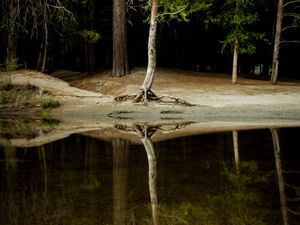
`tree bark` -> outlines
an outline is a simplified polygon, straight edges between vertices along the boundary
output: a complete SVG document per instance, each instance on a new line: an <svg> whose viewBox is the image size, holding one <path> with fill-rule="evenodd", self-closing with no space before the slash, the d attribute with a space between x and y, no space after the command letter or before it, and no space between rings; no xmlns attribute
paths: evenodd
<svg viewBox="0 0 300 225"><path fill-rule="evenodd" d="M238 34L236 34L234 46L233 59L232 76L232 84L236 84L237 83L238 69L238 63L239 45L239 39L237 35ZM240 18L240 0L236 0L235 16L239 18ZM237 23L236 27L236 31L240 30L239 29L239 25Z"/></svg>
<svg viewBox="0 0 300 225"><path fill-rule="evenodd" d="M237 82L238 66L238 53L239 43L237 38L234 45L233 61L232 74L232 84L236 84Z"/></svg>
<svg viewBox="0 0 300 225"><path fill-rule="evenodd" d="M155 74L156 68L156 37L157 27L158 5L158 0L152 0L150 25L148 41L148 60L146 76L140 89L140 91L134 99L133 102L138 102L142 98L144 99L144 103L147 103L148 95L148 94L155 98L156 97L154 93L151 90Z"/></svg>
<svg viewBox="0 0 300 225"><path fill-rule="evenodd" d="M130 73L129 72L128 60L127 43L127 33L126 24L125 5L125 1L123 0L113 0L113 61L112 76L115 77L120 77L125 76Z"/></svg>
<svg viewBox="0 0 300 225"><path fill-rule="evenodd" d="M7 19L8 33L7 41L7 45L6 54L7 52L6 60L10 61L17 58L17 35L16 24L16 20L19 15L19 0L11 0L10 4L9 5L9 14Z"/></svg>
<svg viewBox="0 0 300 225"><path fill-rule="evenodd" d="M95 72L95 45L91 40L87 39L85 39L85 52L86 66L86 70L89 74ZM87 8L85 18L86 16L89 21L89 30L94 30L94 17L95 11L94 0L90 0Z"/></svg>
<svg viewBox="0 0 300 225"><path fill-rule="evenodd" d="M151 88L154 79L156 68L156 37L157 25L158 5L158 0L152 0L151 15L150 28L149 32L148 45L148 62L146 76L143 83L142 88L143 88L145 92Z"/></svg>
<svg viewBox="0 0 300 225"><path fill-rule="evenodd" d="M48 47L48 16L46 10L47 10L45 6L45 12L44 29L44 36L45 34L44 41L44 47L43 60L42 64L41 71L42 72L44 73L46 68L46 63Z"/></svg>
<svg viewBox="0 0 300 225"><path fill-rule="evenodd" d="M276 27L274 44L274 48L272 66L272 71L271 80L271 84L276 84L278 76L279 58L280 47L281 35L282 26L283 8L283 0L278 0L277 18L276 23Z"/></svg>

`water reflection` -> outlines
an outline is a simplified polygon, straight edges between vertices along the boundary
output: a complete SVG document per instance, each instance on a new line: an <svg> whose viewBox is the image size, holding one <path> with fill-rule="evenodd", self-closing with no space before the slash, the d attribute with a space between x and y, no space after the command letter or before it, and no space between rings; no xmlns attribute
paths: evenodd
<svg viewBox="0 0 300 225"><path fill-rule="evenodd" d="M238 132L237 130L233 130L232 132L233 138L234 154L235 164L237 172L238 174L239 172L239 154L238 139Z"/></svg>
<svg viewBox="0 0 300 225"><path fill-rule="evenodd" d="M254 131L244 131L241 127L229 128L226 132L212 133L213 129L201 131L196 123L170 123L161 124L141 123L110 123L103 125L101 129L83 130L82 135L73 135L66 139L28 148L27 143L34 143L30 139L24 140L18 136L18 143L13 136L4 135L7 141L2 143L6 147L0 147L0 190L0 224L116 224L151 224L155 225L170 224L207 224L283 224L295 225L299 220L298 214L300 207L297 194L299 183L299 152L295 150L300 145L290 137L300 129L278 129L265 129ZM274 168L278 182L274 183ZM20 148L21 140L27 148ZM41 133L49 135L52 131Z"/></svg>
<svg viewBox="0 0 300 225"><path fill-rule="evenodd" d="M151 202L152 214L153 225L158 225L158 208L157 187L157 164L155 152L151 139L152 136L157 129L156 127L150 127L146 125L141 125L139 126L135 126L134 128L139 137L142 142L147 154L148 164L148 172L149 176L148 178L150 198Z"/></svg>
<svg viewBox="0 0 300 225"><path fill-rule="evenodd" d="M128 220L128 208L127 204L128 198L127 200L128 192L128 167L129 141L121 139L112 139L113 155L113 196L114 202L113 207L114 211L113 213L114 217L113 222L114 220L114 225L121 225L125 224Z"/></svg>
<svg viewBox="0 0 300 225"><path fill-rule="evenodd" d="M285 185L286 186L291 189L295 190L300 187L300 186L296 187L285 182L281 159L281 150L280 145L279 130L277 129L270 129L272 136L273 144L274 148L274 152L276 168L277 177L278 185L280 196L281 211L284 224L284 225L288 225L289 223L289 213L300 216L300 211L296 211L288 207L287 202L287 197L285 189ZM300 200L299 195L296 200L300 202ZM291 171L289 172L294 172L299 173L299 171ZM289 200L293 201L296 199L291 199ZM296 210L299 210L299 206L297 207L298 209Z"/></svg>

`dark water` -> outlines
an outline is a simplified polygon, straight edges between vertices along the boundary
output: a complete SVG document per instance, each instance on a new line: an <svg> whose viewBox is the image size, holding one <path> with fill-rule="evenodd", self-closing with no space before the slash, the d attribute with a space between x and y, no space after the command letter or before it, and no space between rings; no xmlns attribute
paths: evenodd
<svg viewBox="0 0 300 225"><path fill-rule="evenodd" d="M64 225L130 224L211 225L258 225L300 224L300 155L299 128L283 128L278 130L265 129L235 132L214 133L174 139L151 144L151 138L146 138L144 144L137 145L121 139L114 139L103 141L86 136L72 135L68 138L44 145L25 149L5 146L0 146L0 225L35 225L39 224ZM233 145L233 137L237 134L238 145Z"/></svg>

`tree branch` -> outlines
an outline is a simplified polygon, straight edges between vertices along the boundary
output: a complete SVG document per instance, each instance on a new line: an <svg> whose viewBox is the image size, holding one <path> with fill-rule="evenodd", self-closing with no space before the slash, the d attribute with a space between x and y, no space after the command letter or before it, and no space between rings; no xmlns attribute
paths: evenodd
<svg viewBox="0 0 300 225"><path fill-rule="evenodd" d="M171 15L175 15L185 10L188 6L188 3L187 5L177 11L168 13L163 13L158 16Z"/></svg>
<svg viewBox="0 0 300 225"><path fill-rule="evenodd" d="M290 41L284 40L280 42L283 43L291 43L300 44L300 41L296 40Z"/></svg>
<svg viewBox="0 0 300 225"><path fill-rule="evenodd" d="M298 3L300 3L300 0L292 0L294 1L290 1L284 4L283 3L283 7L285 7L291 4Z"/></svg>
<svg viewBox="0 0 300 225"><path fill-rule="evenodd" d="M282 29L281 32L283 32L289 29L293 29L300 28L300 24L299 26L293 25L292 26L288 26Z"/></svg>
<svg viewBox="0 0 300 225"><path fill-rule="evenodd" d="M73 13L64 7L62 6L57 6L49 4L47 4L48 6L53 8L62 10L68 14L71 15L73 15Z"/></svg>
<svg viewBox="0 0 300 225"><path fill-rule="evenodd" d="M284 12L283 17L291 17L295 18L300 19L300 15L296 13L285 13Z"/></svg>

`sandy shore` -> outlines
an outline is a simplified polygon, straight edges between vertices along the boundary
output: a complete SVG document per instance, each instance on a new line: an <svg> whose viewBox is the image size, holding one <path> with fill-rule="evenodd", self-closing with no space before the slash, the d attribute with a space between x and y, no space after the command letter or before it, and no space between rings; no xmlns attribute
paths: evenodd
<svg viewBox="0 0 300 225"><path fill-rule="evenodd" d="M64 138L72 134L77 133L108 141L118 138L129 140L133 143L141 144L141 138L135 130L137 126L156 131L150 140L156 142L185 136L216 132L226 132L234 130L292 127L300 127L300 83L294 82L281 82L275 86L271 86L269 82L245 79L240 79L238 85L231 85L230 76L222 74L212 74L170 70L163 69L158 70L153 89L160 96L173 96L189 102L194 106L184 106L176 104L151 102L146 106L142 104L134 104L130 102L120 103L114 102L114 97L126 94L135 94L143 80L145 69L139 68L132 71L132 75L121 78L111 78L109 71L89 76L83 76L79 79L73 79L69 82L34 71L16 71L11 76L14 85L24 85L31 84L39 87L40 95L56 99L61 102L61 107L51 111L50 116L58 121L54 127L42 128L40 119L34 118L21 126L28 126L28 130L33 129L34 138L19 137L19 118L3 117L3 121L10 122L10 126L18 135L14 138L0 138L0 145L5 145L21 147L30 147L40 145Z"/></svg>
<svg viewBox="0 0 300 225"><path fill-rule="evenodd" d="M15 72L12 76L12 82L15 84L31 84L40 87L42 94L49 95L57 99L62 103L61 107L52 111L52 115L56 116L77 115L81 117L106 116L118 118L128 118L140 120L181 119L197 121L206 118L213 120L223 120L227 119L234 120L241 120L244 118L252 118L257 120L272 119L282 119L287 120L300 121L300 83L292 82L279 82L279 84L274 86L270 85L268 81L263 81L247 79L240 79L237 85L231 85L230 75L222 74L199 73L186 71L180 71L165 69L159 69L156 75L153 89L158 96L170 96L182 99L194 105L190 107L166 103L151 103L147 106L140 104L132 104L130 101L125 103L117 103L113 100L116 96L128 94L135 94L143 80L145 72L145 68L137 68L128 76L120 78L112 78L109 70L104 72L66 82L54 77L32 71L23 71Z"/></svg>

